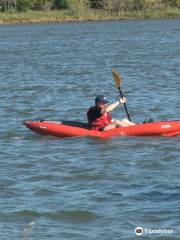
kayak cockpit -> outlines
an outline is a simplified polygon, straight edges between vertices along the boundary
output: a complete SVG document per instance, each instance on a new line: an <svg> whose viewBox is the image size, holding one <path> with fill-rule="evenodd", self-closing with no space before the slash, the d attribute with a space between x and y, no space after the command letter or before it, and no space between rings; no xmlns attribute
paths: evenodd
<svg viewBox="0 0 180 240"><path fill-rule="evenodd" d="M87 129L89 129L89 127L87 123L85 123L77 121L69 121L61 120L61 123L64 125L76 127Z"/></svg>
<svg viewBox="0 0 180 240"><path fill-rule="evenodd" d="M76 127L86 129L90 130L89 129L88 123L86 123L78 121L70 121L66 120L52 121L41 119L36 120L38 119L34 120L29 120L32 122L30 123L35 122L39 122L43 123L44 121L44 123L48 122L49 123L62 125ZM27 125L25 124L29 121L25 121L24 124Z"/></svg>

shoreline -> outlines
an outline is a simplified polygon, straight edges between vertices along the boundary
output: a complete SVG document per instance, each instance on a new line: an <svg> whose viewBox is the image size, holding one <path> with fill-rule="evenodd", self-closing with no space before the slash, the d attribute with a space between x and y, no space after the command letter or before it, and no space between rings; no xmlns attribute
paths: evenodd
<svg viewBox="0 0 180 240"><path fill-rule="evenodd" d="M170 9L156 10L152 11L126 12L119 12L111 13L106 11L100 10L95 10L97 11L90 10L81 14L69 14L71 13L67 10L36 11L31 11L19 13L14 12L6 13L0 13L0 25L21 24L31 24L56 23L75 22L98 21L102 21L125 20L134 20L157 19L176 19L180 18L180 9L176 9L168 8Z"/></svg>

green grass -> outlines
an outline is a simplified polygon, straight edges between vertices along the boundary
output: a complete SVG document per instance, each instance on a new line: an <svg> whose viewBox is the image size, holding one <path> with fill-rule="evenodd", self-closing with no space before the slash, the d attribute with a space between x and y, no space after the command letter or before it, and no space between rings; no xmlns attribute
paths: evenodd
<svg viewBox="0 0 180 240"><path fill-rule="evenodd" d="M78 21L95 20L109 20L132 19L145 19L168 18L179 18L180 16L180 9L166 8L168 9L158 10L139 11L119 12L110 12L101 10L97 10L85 9L85 11L81 12L77 12L73 14L68 10L44 11L31 11L19 13L15 12L12 12L0 13L0 24L23 23L41 23L56 22L75 21L80 20Z"/></svg>
<svg viewBox="0 0 180 240"><path fill-rule="evenodd" d="M13 23L30 23L57 22L74 20L76 19L75 16L70 15L69 11L62 10L60 11L30 11L18 13L16 12L4 13L0 13L0 23L4 24Z"/></svg>

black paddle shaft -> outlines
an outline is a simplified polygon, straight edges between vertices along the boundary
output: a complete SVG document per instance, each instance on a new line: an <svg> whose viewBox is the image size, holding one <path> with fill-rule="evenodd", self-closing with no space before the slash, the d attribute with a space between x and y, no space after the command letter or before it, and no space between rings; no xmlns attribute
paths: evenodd
<svg viewBox="0 0 180 240"><path fill-rule="evenodd" d="M131 119L126 106L126 103L124 103L124 107L129 121L131 121ZM120 91L121 98L125 98L123 96L123 94L120 87L118 87L119 93Z"/></svg>

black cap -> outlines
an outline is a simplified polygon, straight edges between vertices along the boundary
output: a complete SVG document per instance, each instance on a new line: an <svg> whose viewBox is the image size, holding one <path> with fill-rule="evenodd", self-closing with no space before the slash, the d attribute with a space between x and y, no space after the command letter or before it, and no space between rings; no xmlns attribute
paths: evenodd
<svg viewBox="0 0 180 240"><path fill-rule="evenodd" d="M105 97L104 95L100 95L95 98L95 103L105 104L109 102Z"/></svg>

